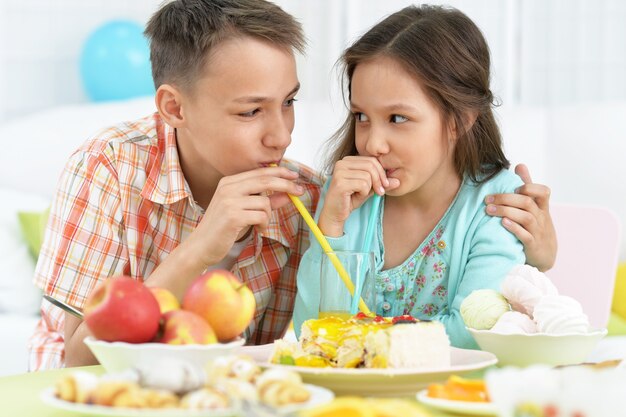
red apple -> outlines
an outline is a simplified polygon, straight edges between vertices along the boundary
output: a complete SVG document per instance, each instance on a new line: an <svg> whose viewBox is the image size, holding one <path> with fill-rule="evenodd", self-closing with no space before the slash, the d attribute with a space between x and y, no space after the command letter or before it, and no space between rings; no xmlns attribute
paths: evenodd
<svg viewBox="0 0 626 417"><path fill-rule="evenodd" d="M89 296L84 307L85 321L93 336L100 340L111 341L121 341L133 343L149 342L154 338L158 330L161 315L158 302L150 290L140 282L130 277L123 276L108 279L96 287Z"/></svg>
<svg viewBox="0 0 626 417"><path fill-rule="evenodd" d="M217 339L215 333L209 324L200 316L190 311L180 310L173 310L163 315L163 331L162 335L157 341L163 343L176 345L197 344L209 344L216 343Z"/></svg>
<svg viewBox="0 0 626 417"><path fill-rule="evenodd" d="M159 287L149 287L150 291L152 292L156 299L159 305L161 314L164 314L170 311L180 309L180 304L177 298L172 292L167 289Z"/></svg>
<svg viewBox="0 0 626 417"><path fill-rule="evenodd" d="M195 279L187 290L183 299L183 309L195 312L207 321L215 332L220 342L228 341L240 335L248 326L254 315L256 304L252 291L233 274L226 270L211 270Z"/></svg>

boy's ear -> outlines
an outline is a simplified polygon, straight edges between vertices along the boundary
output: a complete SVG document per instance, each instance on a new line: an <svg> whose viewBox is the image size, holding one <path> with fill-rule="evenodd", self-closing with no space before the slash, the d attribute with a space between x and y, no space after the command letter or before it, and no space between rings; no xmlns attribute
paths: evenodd
<svg viewBox="0 0 626 417"><path fill-rule="evenodd" d="M157 90L155 96L155 102L157 110L166 123L175 128L182 127L185 122L182 110L182 93L175 87L168 84L161 84Z"/></svg>

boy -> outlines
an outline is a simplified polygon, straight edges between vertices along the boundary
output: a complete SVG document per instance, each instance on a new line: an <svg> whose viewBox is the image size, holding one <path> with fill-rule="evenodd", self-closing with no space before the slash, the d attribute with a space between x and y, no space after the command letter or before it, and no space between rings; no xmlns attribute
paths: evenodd
<svg viewBox="0 0 626 417"><path fill-rule="evenodd" d="M299 87L293 50L304 51L304 35L295 19L275 5L259 0L227 0L211 1L189 0L167 3L152 18L145 29L151 45L151 57L158 112L147 118L119 125L99 133L72 155L61 177L51 211L49 228L37 267L35 281L48 294L80 309L97 282L122 273L143 280L149 277L148 285L168 288L181 299L190 282L208 268L232 268L255 293L257 308L253 322L246 332L247 342L262 345L282 336L290 321L295 297L295 274L300 257L309 244L305 224L285 193L297 194L311 213L315 210L321 182L315 173L302 165L282 160L294 123L293 101ZM44 301L41 320L30 343L32 369L97 363L82 341L89 333L84 323ZM280 162L281 167L268 167Z"/></svg>

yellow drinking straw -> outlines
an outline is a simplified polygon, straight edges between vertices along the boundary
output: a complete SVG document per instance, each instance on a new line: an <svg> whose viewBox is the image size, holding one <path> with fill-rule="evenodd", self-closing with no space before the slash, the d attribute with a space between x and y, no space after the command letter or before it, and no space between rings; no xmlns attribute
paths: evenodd
<svg viewBox="0 0 626 417"><path fill-rule="evenodd" d="M294 205L310 228L326 255L328 256L350 294L352 296L354 296L354 286L348 274L320 229L302 202L298 197L288 194L289 197ZM361 297L359 300L359 309L365 314L370 315L371 313L369 309ZM272 164L273 167L278 165Z"/></svg>

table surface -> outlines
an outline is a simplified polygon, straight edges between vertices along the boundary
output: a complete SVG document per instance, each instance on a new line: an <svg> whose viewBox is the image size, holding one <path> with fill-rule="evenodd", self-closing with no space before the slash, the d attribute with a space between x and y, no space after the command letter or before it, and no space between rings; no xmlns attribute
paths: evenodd
<svg viewBox="0 0 626 417"><path fill-rule="evenodd" d="M44 404L40 398L41 392L47 388L54 386L55 382L64 374L78 370L90 372L98 375L104 372L100 365L84 367L61 369L45 371L2 377L0 379L0 401L2 405L2 416L52 417L65 417L69 415L78 415L65 411L56 409ZM457 414L449 414L426 407L433 417L445 417L460 416Z"/></svg>

